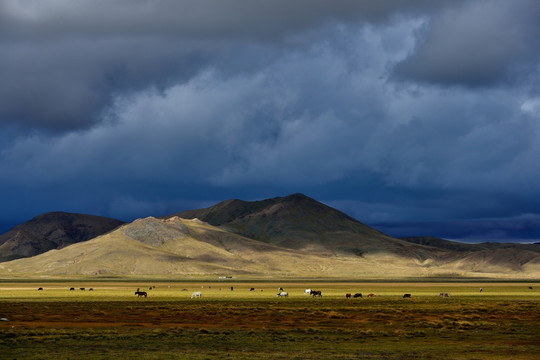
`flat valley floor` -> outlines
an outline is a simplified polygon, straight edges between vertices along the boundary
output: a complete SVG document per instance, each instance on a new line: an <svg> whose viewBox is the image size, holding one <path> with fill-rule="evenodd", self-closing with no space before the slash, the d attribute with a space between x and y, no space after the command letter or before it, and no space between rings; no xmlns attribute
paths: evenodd
<svg viewBox="0 0 540 360"><path fill-rule="evenodd" d="M69 281L27 282L4 281L0 283L0 346L2 359L226 359L517 359L540 359L540 284L533 282L440 282L397 283L385 282L278 282L248 282L224 281L178 282L73 280ZM322 297L313 297L304 293L307 288L321 291ZM147 297L138 297L134 292L138 289L147 293ZM362 297L345 298L347 294L361 293ZM280 287L288 297L276 297ZM200 292L202 297L191 297L194 292ZM439 293L448 293L450 297L442 297Z"/></svg>

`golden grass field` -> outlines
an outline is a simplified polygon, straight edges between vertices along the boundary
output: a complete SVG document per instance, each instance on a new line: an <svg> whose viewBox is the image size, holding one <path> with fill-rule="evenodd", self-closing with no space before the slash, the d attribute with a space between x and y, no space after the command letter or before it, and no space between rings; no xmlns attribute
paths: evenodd
<svg viewBox="0 0 540 360"><path fill-rule="evenodd" d="M290 281L279 282L191 281L168 282L136 281L103 281L76 280L41 282L0 282L0 345L4 359L66 359L70 358L101 359L139 358L144 359L316 359L540 359L540 284L519 282L416 282L312 282ZM314 298L303 293L306 288L322 290L322 298ZM364 298L346 299L345 293L362 293ZM280 286L290 295L286 298L275 297ZM148 293L148 298L138 298L134 293L137 288ZM201 290L202 298L190 299L191 293ZM450 292L450 298L439 297L440 292ZM412 294L408 300L401 297L406 293ZM369 292L376 295L370 298L365 297Z"/></svg>

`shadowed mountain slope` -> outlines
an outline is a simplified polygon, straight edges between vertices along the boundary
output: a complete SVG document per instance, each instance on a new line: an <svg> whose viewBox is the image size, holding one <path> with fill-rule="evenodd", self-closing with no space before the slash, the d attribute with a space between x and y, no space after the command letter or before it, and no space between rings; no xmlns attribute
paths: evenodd
<svg viewBox="0 0 540 360"><path fill-rule="evenodd" d="M78 214L62 212L50 212L38 216L13 228L0 236L0 262L24 257L33 256L54 249L62 248L75 243L88 240L112 230L125 222L100 216Z"/></svg>
<svg viewBox="0 0 540 360"><path fill-rule="evenodd" d="M474 243L464 243L426 236L427 237L405 237L401 239L412 243L435 247L442 249L446 249L461 252L473 252L487 250L505 249L521 251L528 251L540 253L540 244L499 243L494 242Z"/></svg>
<svg viewBox="0 0 540 360"><path fill-rule="evenodd" d="M108 276L113 275L136 276L152 275L160 276L197 275L255 275L260 277L287 276L359 276L375 265L374 261L367 259L336 259L288 249L246 238L199 221L178 218L160 219L150 218L140 219L94 239L69 246L60 250L53 250L35 257L0 263L0 274L37 275L97 275ZM403 262L398 262L384 269L380 267L371 273L382 276L386 273L398 274L402 272Z"/></svg>
<svg viewBox="0 0 540 360"><path fill-rule="evenodd" d="M402 239L412 243L450 250L446 257L442 262L454 263L458 268L476 271L501 271L501 267L514 271L522 271L527 269L540 263L540 246L533 244L499 243L489 242L474 244L456 242L433 237L407 237Z"/></svg>
<svg viewBox="0 0 540 360"><path fill-rule="evenodd" d="M388 236L335 209L314 200L302 194L294 194L289 196L251 202L239 200L229 200L208 208L181 212L174 215L184 218L197 218L205 222L242 235L254 239L291 249L309 251L321 254L352 254L360 256L366 253L387 252L420 258L430 256L434 249L414 244Z"/></svg>
<svg viewBox="0 0 540 360"><path fill-rule="evenodd" d="M428 258L422 261L417 259L388 252L367 253L361 256L343 254L331 255L280 247L276 245L251 239L195 219L188 220L175 217L160 219L150 217L137 220L91 240L77 243L59 250L52 250L37 256L0 263L0 276L20 276L24 277L88 275L93 276L142 276L163 277L196 276L215 277L224 275L251 276L262 278L382 278L395 279L409 277L440 276L484 276L502 278L531 277L540 276L540 256L527 260L528 253L516 251L513 255L512 262L508 263L506 249L466 252L450 260Z"/></svg>
<svg viewBox="0 0 540 360"><path fill-rule="evenodd" d="M90 230L95 230L88 219L64 213L44 214L50 219L41 224L41 216L32 221L42 232L26 234L20 228L8 239L14 243L20 238L53 247L64 247L31 257L0 263L0 275L5 276L61 276L65 275L146 276L172 277L181 276L249 275L264 278L288 277L337 278L398 278L431 276L440 277L453 276L508 278L540 278L540 247L535 245L486 243L482 244L465 244L430 237L398 239L386 235L334 209L301 194L252 202L231 199L205 209L188 211L160 219L151 217L136 220L92 239L67 246L67 241L59 241L65 238L75 238L74 233L91 237ZM101 224L103 220L90 217Z"/></svg>

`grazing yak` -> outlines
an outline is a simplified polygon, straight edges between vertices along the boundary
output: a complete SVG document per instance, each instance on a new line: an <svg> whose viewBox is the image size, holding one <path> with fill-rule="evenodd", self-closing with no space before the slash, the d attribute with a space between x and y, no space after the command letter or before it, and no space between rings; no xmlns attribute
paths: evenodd
<svg viewBox="0 0 540 360"><path fill-rule="evenodd" d="M362 294L360 293L355 293L353 297L356 298L362 298Z"/></svg>
<svg viewBox="0 0 540 360"><path fill-rule="evenodd" d="M317 296L322 297L322 292L317 290L312 290L311 292L311 296L313 297Z"/></svg>
<svg viewBox="0 0 540 360"><path fill-rule="evenodd" d="M403 298L411 298L411 294L407 293L403 295Z"/></svg>
<svg viewBox="0 0 540 360"><path fill-rule="evenodd" d="M199 291L195 292L193 292L191 296L192 300L194 298L202 298L202 293Z"/></svg>
<svg viewBox="0 0 540 360"><path fill-rule="evenodd" d="M376 296L372 293L371 293L366 296L369 298Z"/></svg>
<svg viewBox="0 0 540 360"><path fill-rule="evenodd" d="M286 292L282 291L278 293L277 296L278 297L288 297L288 293Z"/></svg>
<svg viewBox="0 0 540 360"><path fill-rule="evenodd" d="M447 292L443 292L438 296L443 297L450 297L450 294Z"/></svg>
<svg viewBox="0 0 540 360"><path fill-rule="evenodd" d="M139 297L145 297L146 299L147 295L147 292L141 291L136 291L135 294L136 295Z"/></svg>
<svg viewBox="0 0 540 360"><path fill-rule="evenodd" d="M305 289L304 294L311 294L311 289Z"/></svg>
<svg viewBox="0 0 540 360"><path fill-rule="evenodd" d="M345 297L348 299L352 297L351 293L346 293Z"/></svg>

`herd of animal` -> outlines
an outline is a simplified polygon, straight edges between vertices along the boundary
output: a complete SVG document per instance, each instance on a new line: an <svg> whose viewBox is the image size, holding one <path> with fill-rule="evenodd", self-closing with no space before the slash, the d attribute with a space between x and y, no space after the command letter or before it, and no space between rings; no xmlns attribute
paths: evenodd
<svg viewBox="0 0 540 360"><path fill-rule="evenodd" d="M304 295L309 295L313 297L322 297L322 291L320 290L305 289ZM364 297L362 293L346 293L345 296L346 299L353 298L362 298ZM145 291L141 291L138 287L134 294L139 298L142 297L147 298L149 294ZM284 291L281 286L276 296L279 297L287 297L289 296L288 292ZM202 298L202 291L196 291L191 294L191 299L198 298ZM447 298L450 297L450 293L446 292L441 292L438 296ZM410 298L413 296L409 293L405 293L401 298ZM364 296L370 298L376 296L372 292ZM78 290L83 291L87 289L81 286ZM37 291L43 291L43 287L39 287ZM155 289L155 286L150 286L149 290ZM251 287L249 291L255 291L255 288ZM76 289L72 287L68 290L73 291ZM528 290L534 290L530 285ZM93 288L89 288L88 291L93 291ZM232 291L235 289L231 286L230 289ZM484 291L480 287L480 292ZM187 291L187 289L183 289L183 291Z"/></svg>
<svg viewBox="0 0 540 360"><path fill-rule="evenodd" d="M322 291L320 290L305 289L304 293L313 297L322 297ZM345 296L347 298L363 298L362 293L356 293L353 295L350 293L346 293ZM287 297L289 296L288 292L284 291L283 292L283 288L279 288L279 292L275 295L278 297ZM195 291L191 296L191 298L202 298L202 293L199 291ZM366 295L367 299L375 296L372 292ZM411 294L407 293L403 295L403 298L411 298ZM441 293L440 296L442 296L449 297L449 293ZM250 291L254 291L254 288L251 288Z"/></svg>

